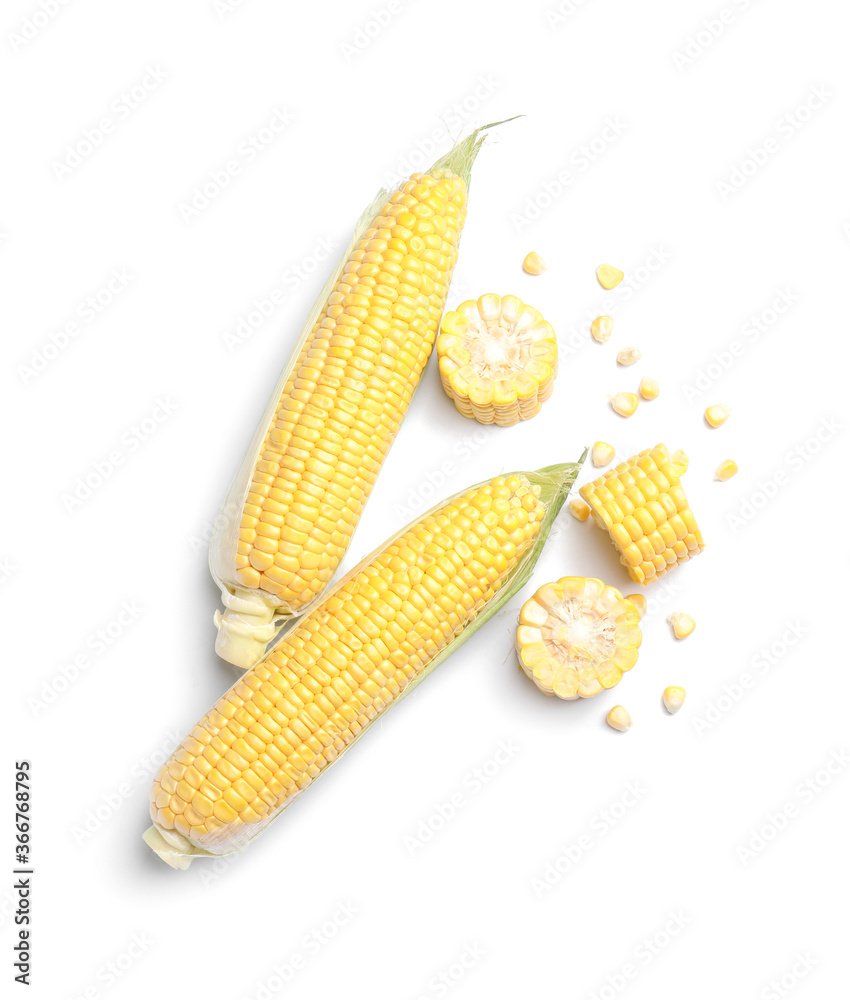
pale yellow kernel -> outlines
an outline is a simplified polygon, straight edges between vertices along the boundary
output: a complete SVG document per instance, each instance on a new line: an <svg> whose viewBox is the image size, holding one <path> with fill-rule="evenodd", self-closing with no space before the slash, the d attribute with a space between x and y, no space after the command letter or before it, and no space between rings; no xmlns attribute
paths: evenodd
<svg viewBox="0 0 850 1000"><path fill-rule="evenodd" d="M613 331L613 320L611 316L604 315L595 318L591 323L591 334L594 340L600 343L607 343L611 336Z"/></svg>
<svg viewBox="0 0 850 1000"><path fill-rule="evenodd" d="M629 417L634 414L638 406L639 401L638 397L635 393L627 392L621 392L609 397L612 409L621 416L625 417Z"/></svg>
<svg viewBox="0 0 850 1000"><path fill-rule="evenodd" d="M523 268L527 274L538 275L547 270L547 264L539 254L535 252L530 252L525 258L523 262Z"/></svg>
<svg viewBox="0 0 850 1000"><path fill-rule="evenodd" d="M720 463L715 471L714 480L724 482L733 477L738 471L738 465L734 460L728 459Z"/></svg>
<svg viewBox="0 0 850 1000"><path fill-rule="evenodd" d="M706 408L704 415L706 423L713 428L719 427L726 422L731 412L731 407L724 404L715 404Z"/></svg>
<svg viewBox="0 0 850 1000"><path fill-rule="evenodd" d="M665 688L662 696L664 705L669 714L676 714L682 707L686 696L686 692L683 688L676 686L670 686Z"/></svg>
<svg viewBox="0 0 850 1000"><path fill-rule="evenodd" d="M687 471L689 463L689 456L682 450L680 449L673 452L671 459L672 466L677 475L681 476Z"/></svg>
<svg viewBox="0 0 850 1000"><path fill-rule="evenodd" d="M671 624L674 634L677 639L682 639L688 636L694 631L696 624L695 620L689 614L680 612L674 612L668 617L667 621Z"/></svg>
<svg viewBox="0 0 850 1000"><path fill-rule="evenodd" d="M591 453L591 459L593 466L598 468L606 466L612 461L615 455L615 448L610 444L603 441L596 441L593 446Z"/></svg>
<svg viewBox="0 0 850 1000"><path fill-rule="evenodd" d="M602 264L596 269L597 278L602 287L609 289L616 287L622 280L624 276L624 272L608 264Z"/></svg>
<svg viewBox="0 0 850 1000"><path fill-rule="evenodd" d="M607 722L610 727L619 731L626 731L632 727L632 721L630 715L622 705L615 705L609 712L607 716Z"/></svg>
<svg viewBox="0 0 850 1000"><path fill-rule="evenodd" d="M642 356L640 349L635 346L632 346L621 349L618 353L616 359L618 364L622 366L629 366L637 362Z"/></svg>
<svg viewBox="0 0 850 1000"><path fill-rule="evenodd" d="M660 390L658 380L649 376L644 376L641 380L639 387L639 393L642 398L646 400L654 400L659 396Z"/></svg>
<svg viewBox="0 0 850 1000"><path fill-rule="evenodd" d="M640 618L641 618L646 614L647 602L644 595L635 593L626 596L625 599L633 604L637 611Z"/></svg>
<svg viewBox="0 0 850 1000"><path fill-rule="evenodd" d="M590 512L590 507L583 501L577 498L575 498L569 502L569 510L573 517L582 522L586 521L588 519Z"/></svg>

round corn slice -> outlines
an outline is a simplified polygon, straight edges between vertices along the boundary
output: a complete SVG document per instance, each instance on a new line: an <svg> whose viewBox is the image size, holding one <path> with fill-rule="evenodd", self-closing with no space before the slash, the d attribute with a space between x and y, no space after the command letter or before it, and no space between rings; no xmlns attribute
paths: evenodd
<svg viewBox="0 0 850 1000"><path fill-rule="evenodd" d="M616 589L595 578L565 577L556 582L543 585L521 608L516 638L517 655L523 670L544 693L568 700L592 696L617 684L624 673L634 667L642 637L637 609Z"/></svg>
<svg viewBox="0 0 850 1000"><path fill-rule="evenodd" d="M436 346L443 388L460 413L481 423L508 426L537 415L543 402L551 395L557 368L557 342L553 328L538 311L514 295L501 296L491 293L462 303L456 309L445 314Z"/></svg>

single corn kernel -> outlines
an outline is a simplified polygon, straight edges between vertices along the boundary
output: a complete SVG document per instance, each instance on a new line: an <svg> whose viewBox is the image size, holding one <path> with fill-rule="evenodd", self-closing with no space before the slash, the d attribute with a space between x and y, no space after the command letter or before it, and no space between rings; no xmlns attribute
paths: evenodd
<svg viewBox="0 0 850 1000"><path fill-rule="evenodd" d="M607 716L607 722L610 727L618 731L626 731L632 727L632 721L630 715L622 705L615 705L609 712Z"/></svg>
<svg viewBox="0 0 850 1000"><path fill-rule="evenodd" d="M689 457L683 450L679 449L679 450L674 451L671 457L671 462L675 472L679 477L687 471L689 463Z"/></svg>
<svg viewBox="0 0 850 1000"><path fill-rule="evenodd" d="M525 258L523 262L523 268L526 273L533 275L538 275L547 270L547 264L539 254L535 252L530 252Z"/></svg>
<svg viewBox="0 0 850 1000"><path fill-rule="evenodd" d="M639 394L645 400L654 400L660 395L660 389L658 380L652 377L644 376L641 381L639 387Z"/></svg>
<svg viewBox="0 0 850 1000"><path fill-rule="evenodd" d="M606 289L611 289L617 286L622 280L624 276L624 272L608 264L603 264L598 267L596 272L599 283Z"/></svg>
<svg viewBox="0 0 850 1000"><path fill-rule="evenodd" d="M624 417L629 417L634 414L638 406L638 397L635 393L627 392L621 392L609 397L612 408L615 412Z"/></svg>
<svg viewBox="0 0 850 1000"><path fill-rule="evenodd" d="M714 478L715 481L726 481L734 476L738 471L738 465L734 460L728 459L720 464L715 471Z"/></svg>
<svg viewBox="0 0 850 1000"><path fill-rule="evenodd" d="M617 363L622 366L629 366L637 362L642 356L640 349L634 346L620 349L617 355Z"/></svg>
<svg viewBox="0 0 850 1000"><path fill-rule="evenodd" d="M696 624L695 620L690 615L680 612L674 612L667 619L671 625L676 639L682 639L688 636L694 631Z"/></svg>
<svg viewBox="0 0 850 1000"><path fill-rule="evenodd" d="M633 604L637 610L640 617L641 618L646 614L647 602L644 595L635 593L636 594L627 595L625 599Z"/></svg>
<svg viewBox="0 0 850 1000"><path fill-rule="evenodd" d="M613 319L609 316L599 316L594 319L591 324L591 335L598 343L606 343L610 339L613 329Z"/></svg>
<svg viewBox="0 0 850 1000"><path fill-rule="evenodd" d="M589 506L577 497L569 502L569 510L573 517L579 521L584 522L588 519L590 512Z"/></svg>
<svg viewBox="0 0 850 1000"><path fill-rule="evenodd" d="M611 444L601 441L596 441L593 446L591 454L591 459L593 466L598 468L606 466L612 461L615 455L615 449Z"/></svg>
<svg viewBox="0 0 850 1000"><path fill-rule="evenodd" d="M686 692L683 688L675 686L668 686L663 693L663 702L668 713L673 714L677 713L682 707L686 696Z"/></svg>
<svg viewBox="0 0 850 1000"><path fill-rule="evenodd" d="M713 428L719 427L726 422L731 412L731 407L724 404L717 404L708 407L705 411L704 417L709 426Z"/></svg>

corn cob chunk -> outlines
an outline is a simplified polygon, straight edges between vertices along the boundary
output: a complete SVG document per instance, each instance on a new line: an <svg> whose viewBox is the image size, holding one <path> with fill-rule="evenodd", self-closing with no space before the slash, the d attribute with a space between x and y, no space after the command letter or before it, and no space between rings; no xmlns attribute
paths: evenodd
<svg viewBox="0 0 850 1000"><path fill-rule="evenodd" d="M581 465L571 464L495 478L454 496L413 523L356 567L256 665L246 672L193 729L156 777L151 793L152 826L145 835L145 841L173 867L187 867L194 855L224 855L241 850L373 722L501 607L527 580L553 522Z"/></svg>
<svg viewBox="0 0 850 1000"><path fill-rule="evenodd" d="M538 311L514 295L501 296L491 293L463 303L443 317L437 350L443 388L460 413L481 423L509 426L536 415L551 394L557 369L557 343L554 330Z"/></svg>
<svg viewBox="0 0 850 1000"><path fill-rule="evenodd" d="M544 693L568 700L593 696L616 685L627 671L636 664L641 638L638 610L617 590L594 578L566 577L554 583L544 584L521 608L516 636L517 656L524 672Z"/></svg>
<svg viewBox="0 0 850 1000"><path fill-rule="evenodd" d="M470 169L482 140L477 130L425 173L416 173L390 196L383 192L362 216L349 249L320 296L259 425L218 518L210 549L210 569L222 592L225 613L216 612L218 654L244 668L258 660L284 619L304 613L323 595L345 553L383 461L393 441L431 353L454 265L465 216Z"/></svg>
<svg viewBox="0 0 850 1000"><path fill-rule="evenodd" d="M704 546L701 534L687 501L676 470L665 445L660 444L653 448L644 450L580 489L580 496L590 505L594 521L607 530L620 555L620 559L633 580L644 585L652 582L673 567L702 551Z"/></svg>

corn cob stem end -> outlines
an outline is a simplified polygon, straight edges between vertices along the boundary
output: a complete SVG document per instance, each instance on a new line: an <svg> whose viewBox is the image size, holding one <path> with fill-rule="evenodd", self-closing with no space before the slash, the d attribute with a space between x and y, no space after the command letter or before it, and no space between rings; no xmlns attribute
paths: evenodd
<svg viewBox="0 0 850 1000"><path fill-rule="evenodd" d="M172 868L180 870L187 870L193 859L192 854L201 853L186 840L185 847L177 845L178 838L184 840L181 835L171 831L163 831L155 825L151 825L142 836L146 844L164 861Z"/></svg>
<svg viewBox="0 0 850 1000"><path fill-rule="evenodd" d="M267 645L277 633L276 620L287 615L272 599L267 600L261 592L236 588L232 591L222 587L222 600L225 607L225 612L217 610L214 615L214 622L218 631L216 642L216 652L225 660L244 669L253 665L264 653Z"/></svg>

